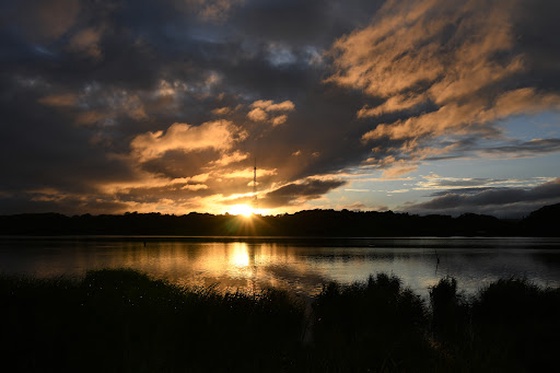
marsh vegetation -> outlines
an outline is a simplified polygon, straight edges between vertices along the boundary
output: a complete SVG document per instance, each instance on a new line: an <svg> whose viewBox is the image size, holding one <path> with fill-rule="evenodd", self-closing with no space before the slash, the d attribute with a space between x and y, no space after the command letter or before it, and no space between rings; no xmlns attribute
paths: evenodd
<svg viewBox="0 0 560 373"><path fill-rule="evenodd" d="M556 364L560 329L560 290L538 287L523 279L506 279L495 282L469 297L460 293L453 278L444 278L430 289L430 298L426 299L403 287L399 278L382 274L369 277L366 281L347 285L332 283L325 284L322 292L314 298L303 298L288 292L272 289L253 294L237 292L221 293L212 288L182 288L131 270L94 270L81 279L62 278L38 279L28 277L4 276L0 278L2 364L20 372L66 371L116 372L301 371L334 372L346 371L413 372L456 371L545 371Z"/></svg>

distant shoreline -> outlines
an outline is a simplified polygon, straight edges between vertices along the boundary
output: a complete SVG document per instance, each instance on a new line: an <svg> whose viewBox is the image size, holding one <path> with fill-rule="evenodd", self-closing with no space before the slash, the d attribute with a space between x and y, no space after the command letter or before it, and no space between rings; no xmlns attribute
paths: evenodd
<svg viewBox="0 0 560 373"><path fill-rule="evenodd" d="M488 215L466 214L456 217L445 215L432 215L422 216L403 213L368 211L307 210L292 214L269 216L254 215L250 218L228 214L220 215L193 213L178 216L155 213L126 213L122 215L84 215L68 216L56 213L8 215L0 216L0 236L128 236L219 237L262 237L335 238L426 237L559 237L560 233L557 223L560 217L560 203L536 210L523 219L515 221L493 217Z"/></svg>
<svg viewBox="0 0 560 373"><path fill-rule="evenodd" d="M461 248L471 247L473 241L488 242L489 246L494 247L496 241L502 241L506 240L510 243L517 241L521 242L525 240L532 243L540 239L545 244L555 245L560 243L560 236L386 236L371 237L361 236L356 237L348 236L248 236L194 236L172 235L116 235L0 235L0 240L60 241L69 241L76 240L85 242L90 241L100 242L109 241L137 242L141 244L155 242L229 243L242 242L259 244L266 243L279 243L293 245L331 247L393 247L397 245L403 248L449 248L449 242L466 242L452 247Z"/></svg>

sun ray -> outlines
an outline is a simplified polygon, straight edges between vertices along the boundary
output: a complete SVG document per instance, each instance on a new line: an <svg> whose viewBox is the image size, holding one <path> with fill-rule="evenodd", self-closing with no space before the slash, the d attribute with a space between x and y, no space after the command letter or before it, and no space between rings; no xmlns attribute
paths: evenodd
<svg viewBox="0 0 560 373"><path fill-rule="evenodd" d="M229 211L230 214L235 215L240 215L244 217L249 218L255 213L253 207L247 204L238 204L231 206L231 207Z"/></svg>

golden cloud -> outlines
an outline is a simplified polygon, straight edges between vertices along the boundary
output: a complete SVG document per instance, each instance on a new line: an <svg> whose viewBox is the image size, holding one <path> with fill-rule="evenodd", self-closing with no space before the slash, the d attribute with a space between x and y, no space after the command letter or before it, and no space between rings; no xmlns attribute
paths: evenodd
<svg viewBox="0 0 560 373"><path fill-rule="evenodd" d="M295 110L295 106L293 102L289 100L284 101L279 103L275 103L271 100L257 100L250 105L252 109L247 115L248 118L256 122L269 122L273 126L277 126L283 124L287 121L288 117L287 115L281 113L289 112Z"/></svg>
<svg viewBox="0 0 560 373"><path fill-rule="evenodd" d="M221 158L215 161L211 162L212 165L222 166L226 166L231 164L240 162L248 158L249 154L248 153L244 153L240 151L234 151L233 153L229 154L223 154Z"/></svg>
<svg viewBox="0 0 560 373"><path fill-rule="evenodd" d="M189 152L206 149L212 149L221 152L227 151L233 147L234 143L243 139L248 135L241 130L230 121L222 120L217 121L207 122L199 126L194 126L182 123L174 123L165 131L148 132L137 136L132 140L131 145L133 154L142 162L157 158L169 151L176 151Z"/></svg>
<svg viewBox="0 0 560 373"><path fill-rule="evenodd" d="M392 113L392 117L383 117L384 122L373 122L373 128L362 135L363 142L387 139L400 143L399 153L414 163L435 152L451 151L453 147L430 148L430 141L440 137L482 136L495 137L501 134L495 123L509 116L551 109L560 109L560 95L539 92L535 88L509 84L528 69L521 54L514 48L516 40L513 28L514 15L519 2L515 0L509 3L507 8L499 1L470 0L458 3L445 0L388 0L369 25L337 40L329 53L333 60L334 73L325 81L341 86L360 90L374 99L375 105L364 105L357 113L357 118L375 118ZM398 169L414 168L399 164Z"/></svg>
<svg viewBox="0 0 560 373"><path fill-rule="evenodd" d="M268 120L268 116L266 112L262 109L258 107L256 107L247 114L247 117L253 121L258 122L264 122Z"/></svg>

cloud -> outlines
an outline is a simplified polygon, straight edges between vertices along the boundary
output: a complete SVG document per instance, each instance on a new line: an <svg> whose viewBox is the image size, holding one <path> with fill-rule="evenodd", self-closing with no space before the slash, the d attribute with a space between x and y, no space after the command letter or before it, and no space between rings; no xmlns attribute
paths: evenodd
<svg viewBox="0 0 560 373"><path fill-rule="evenodd" d="M519 44L517 32L520 12L526 11L525 1L512 1L506 9L500 1L484 1L472 0L459 3L441 0L403 1L390 0L377 12L370 25L355 31L337 40L330 52L333 62L333 72L326 82L362 91L371 98L371 104L364 105L356 114L359 119L371 121L373 128L361 135L364 142L375 144L388 139L394 142L402 156L416 162L427 158L420 149L435 146L443 138L461 139L474 137L504 139L498 126L499 121L514 115L560 109L560 96L558 92L540 88L543 84L529 76L535 75L534 64L527 64L528 51Z"/></svg>
<svg viewBox="0 0 560 373"><path fill-rule="evenodd" d="M89 125L97 124L102 125L110 125L121 120L124 116L134 120L145 120L148 116L144 102L150 100L143 94L139 94L123 89L104 89L100 86L96 84L88 84L83 91L76 93L56 93L41 97L38 101L40 104L57 108L74 117L75 123Z"/></svg>
<svg viewBox="0 0 560 373"><path fill-rule="evenodd" d="M283 114L285 115L280 115L273 118L272 120L272 124L274 127L283 124L287 121L287 115Z"/></svg>
<svg viewBox="0 0 560 373"><path fill-rule="evenodd" d="M457 214L471 212L514 217L520 217L544 205L557 203L560 199L560 179L553 180L530 188L512 187L487 187L475 189L471 188L458 188L437 192L434 198L426 202L402 206L408 211L420 213L436 213Z"/></svg>
<svg viewBox="0 0 560 373"><path fill-rule="evenodd" d="M231 113L232 109L228 107L221 107L212 110L212 114L219 116L226 115Z"/></svg>
<svg viewBox="0 0 560 373"><path fill-rule="evenodd" d="M280 187L272 191L266 193L260 203L267 207L276 207L289 205L319 198L324 194L333 189L335 189L346 184L346 182L341 180L322 180L309 178L298 183L291 183Z"/></svg>
<svg viewBox="0 0 560 373"><path fill-rule="evenodd" d="M275 103L271 100L257 100L250 105L252 109L247 115L248 118L256 122L270 122L274 128L275 127L285 123L288 118L287 114L282 113L294 111L295 107L294 102L287 100L279 103Z"/></svg>
<svg viewBox="0 0 560 373"><path fill-rule="evenodd" d="M459 189L463 192L469 190L480 191L484 189L509 189L513 188L522 189L530 189L545 183L553 182L556 178L544 177L539 177L519 179L492 178L470 177L443 177L433 173L426 176L423 176L421 180L415 183L414 189L419 190L435 191L432 196L442 195L442 193L447 193L448 190Z"/></svg>
<svg viewBox="0 0 560 373"><path fill-rule="evenodd" d="M15 14L13 19L8 20L8 22L14 22L23 25L23 29L26 36L35 42L50 42L62 36L74 26L77 21L81 8L80 0L23 0L17 2Z"/></svg>
<svg viewBox="0 0 560 373"><path fill-rule="evenodd" d="M560 151L560 139L556 138L551 139L534 139L527 141L512 141L508 144L489 148L481 150L481 153L487 155L498 155L505 154L511 158L517 158L528 157L550 153L555 153Z"/></svg>
<svg viewBox="0 0 560 373"><path fill-rule="evenodd" d="M553 156L559 152L557 128L521 138L507 137L501 124L516 115L522 118L558 108L560 43L560 25L555 18L560 6L547 0L514 0L506 7L498 0L443 1L285 0L256 1L196 0L143 1L1 0L0 18L7 27L0 28L0 71L2 126L0 157L12 160L1 165L0 194L26 206L36 205L78 213L98 202L110 211L135 210L180 212L188 208L217 212L233 196L250 194L254 159L258 159L259 189L263 195L288 185L302 189L327 174L344 181L359 173L389 182L428 163L468 156L500 158ZM296 210L307 197L294 192L293 197L275 198L290 203L275 211ZM313 206L343 206L324 197L331 189L319 187ZM365 206L389 205L388 201L362 201ZM202 173L208 177L204 182L184 181ZM0 203L0 212L7 211L18 204ZM523 134L532 132L530 119ZM59 194L43 193L47 187ZM75 203L81 197L87 205Z"/></svg>
<svg viewBox="0 0 560 373"><path fill-rule="evenodd" d="M204 20L204 21L221 22L226 20L235 7L239 6L244 3L245 0L186 0L186 3L193 8L200 19Z"/></svg>
<svg viewBox="0 0 560 373"><path fill-rule="evenodd" d="M69 42L69 48L73 51L78 52L97 60L102 58L102 51L100 46L100 42L103 32L101 28L90 28L92 27L81 30L72 37Z"/></svg>
<svg viewBox="0 0 560 373"><path fill-rule="evenodd" d="M75 94L71 93L65 94L54 94L43 97L38 101L44 105L56 107L72 107L76 105L78 98Z"/></svg>
<svg viewBox="0 0 560 373"><path fill-rule="evenodd" d="M291 111L295 109L295 105L291 101L287 100L283 102L275 104L273 100L259 100L252 103L251 107L255 108L259 108L264 110L268 112L285 111Z"/></svg>
<svg viewBox="0 0 560 373"><path fill-rule="evenodd" d="M207 122L199 126L194 126L182 123L174 123L165 131L150 132L136 136L131 142L132 153L142 162L157 158L170 151L176 151L189 152L210 149L220 152L223 152L231 149L236 142L241 140L247 135L231 122L224 120L217 120L219 121Z"/></svg>
<svg viewBox="0 0 560 373"><path fill-rule="evenodd" d="M250 26L255 9L278 24L276 16L281 12L285 17L293 10L303 9L309 14L341 17L344 12L326 14L323 2L255 2L193 1L140 2L125 0L117 2L77 2L79 9L66 14L68 22L37 45L37 40L25 39L19 34L40 33L40 26L20 23L8 32L3 28L0 32L3 48L0 79L6 93L0 96L0 103L6 128L3 132L0 154L18 160L1 168L0 192L9 194L18 189L21 196L41 185L51 186L62 194L79 196L80 192L90 201L114 201L120 212L125 205L132 210L164 207L173 212L197 207L218 213L221 201L233 194L247 192L252 176L243 171L251 168L256 154L259 162L259 189L269 190L273 183L284 185L340 166L350 160L336 154L341 147L348 147L349 143L330 146L339 137L330 122L344 123L344 117L352 118L354 109L346 110L346 102L331 91L329 99L345 105L331 105L320 112L322 83L317 78L322 74L321 53L333 37L325 37L327 30L309 30L309 22L330 23L335 19L307 19L297 12L288 18L295 29L306 30L307 36L296 32L281 38L270 38L268 31ZM295 59L289 64L274 65L271 56L279 56L284 49ZM210 175L205 182L178 184L174 182L201 173ZM266 115L264 122L247 120L247 112L260 108ZM80 204L70 205L70 199L58 199L62 211L80 212ZM57 1L27 1L29 11L36 12L40 6ZM295 109L300 102L311 104L301 116ZM2 2L2 10L6 7L23 10L21 6ZM290 157L298 148L302 151L300 157ZM317 38L322 40L320 46L311 42ZM301 92L312 92L308 99ZM177 200L175 206L164 201ZM347 9L358 7L358 1ZM344 21L347 28L351 17Z"/></svg>
<svg viewBox="0 0 560 373"><path fill-rule="evenodd" d="M211 163L221 166L225 166L229 165L233 163L237 163L247 159L249 156L249 154L240 152L241 151L234 151L233 153L229 154L223 154L221 158Z"/></svg>
<svg viewBox="0 0 560 373"><path fill-rule="evenodd" d="M257 108L252 109L247 115L247 117L253 121L258 122L264 122L268 120L268 115L265 110L262 109L257 107Z"/></svg>

